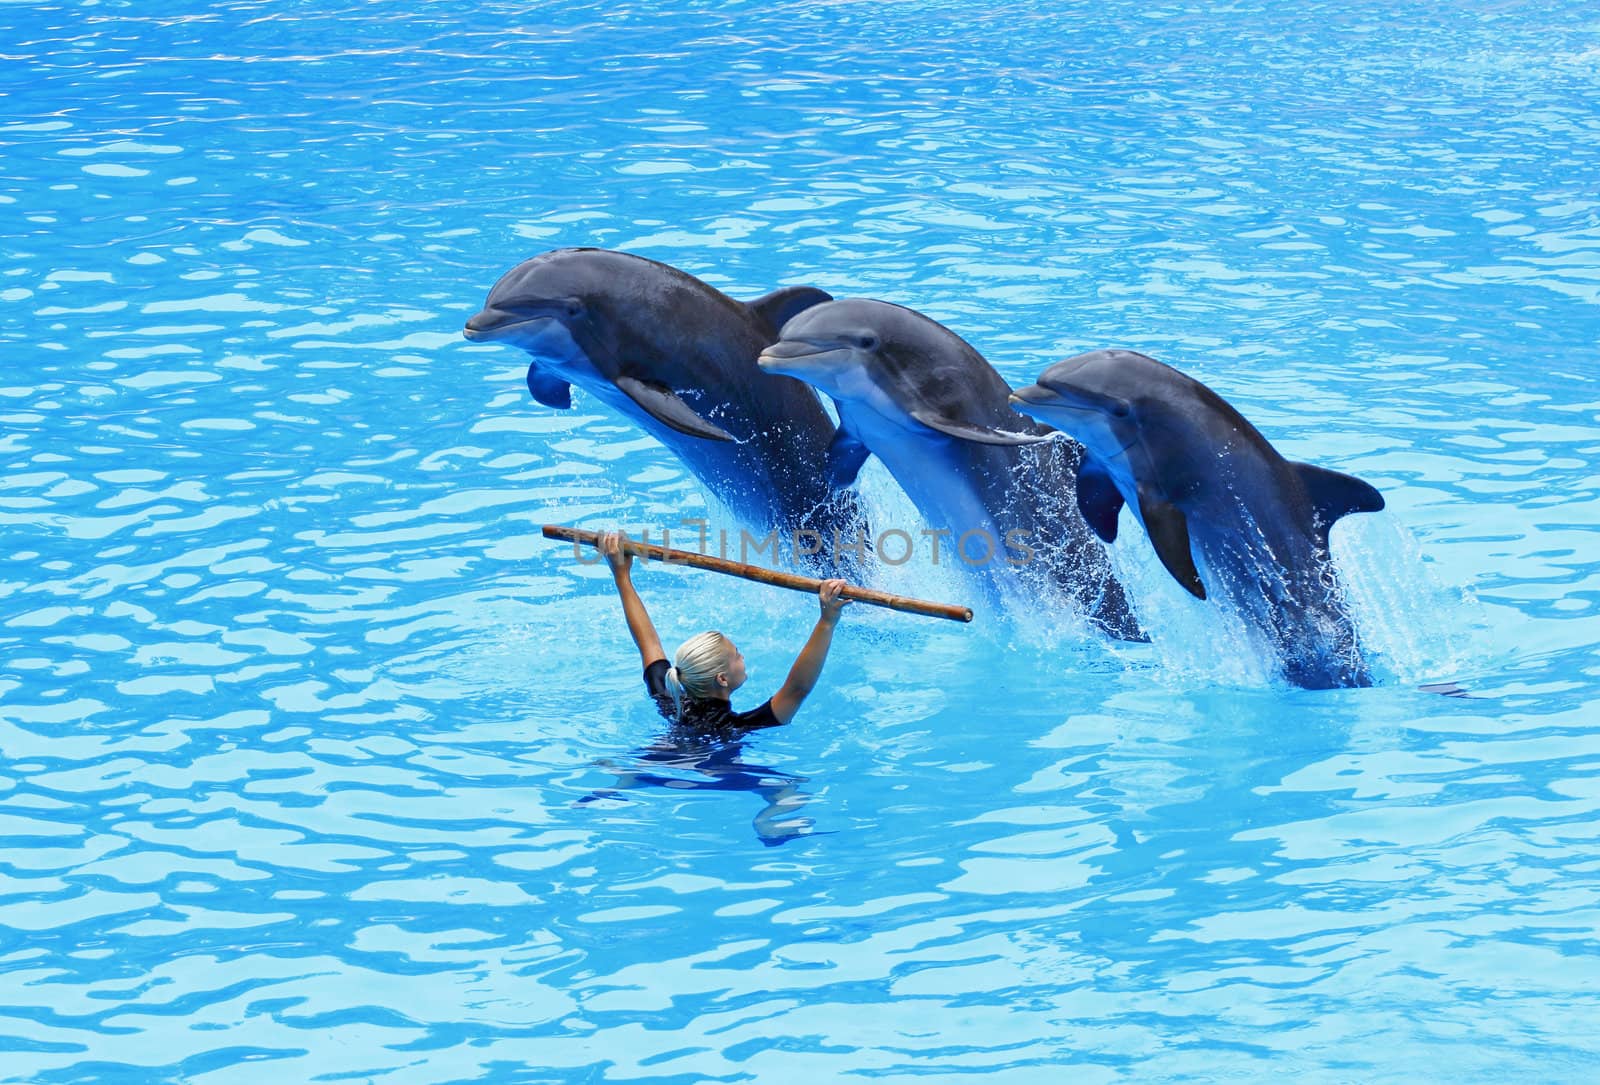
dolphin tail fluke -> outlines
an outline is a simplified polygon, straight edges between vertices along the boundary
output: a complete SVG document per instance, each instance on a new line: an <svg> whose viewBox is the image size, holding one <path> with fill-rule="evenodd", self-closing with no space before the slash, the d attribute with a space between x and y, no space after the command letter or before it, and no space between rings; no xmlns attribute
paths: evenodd
<svg viewBox="0 0 1600 1085"><path fill-rule="evenodd" d="M1349 513L1381 511L1385 506L1385 501L1380 492L1369 484L1350 475L1304 463L1294 463L1292 466L1305 488L1315 511L1315 518L1321 534L1321 542L1326 548L1328 531L1336 520Z"/></svg>
<svg viewBox="0 0 1600 1085"><path fill-rule="evenodd" d="M665 425L679 432L692 436L721 441L733 441L732 435L703 418L673 392L662 385L644 382L631 377L622 376L616 379L615 385L631 398L640 408Z"/></svg>
<svg viewBox="0 0 1600 1085"><path fill-rule="evenodd" d="M1108 578L1103 591L1090 610L1090 621L1107 634L1119 640L1137 643L1148 643L1150 638L1139 625L1122 584L1114 578Z"/></svg>
<svg viewBox="0 0 1600 1085"><path fill-rule="evenodd" d="M799 313L815 305L834 300L831 295L817 288L808 286L790 286L781 288L745 303L759 317L769 323L774 332L779 332L785 323Z"/></svg>
<svg viewBox="0 0 1600 1085"><path fill-rule="evenodd" d="M1353 688L1367 688L1376 684L1367 666L1351 644L1340 651L1318 650L1303 646L1299 652L1285 653L1283 663L1285 677L1299 688L1314 690Z"/></svg>
<svg viewBox="0 0 1600 1085"><path fill-rule="evenodd" d="M1140 492L1140 516L1149 537L1163 565L1174 579L1195 597L1202 600L1207 598L1206 589L1201 581L1193 559L1187 522L1183 512L1169 502L1150 497Z"/></svg>

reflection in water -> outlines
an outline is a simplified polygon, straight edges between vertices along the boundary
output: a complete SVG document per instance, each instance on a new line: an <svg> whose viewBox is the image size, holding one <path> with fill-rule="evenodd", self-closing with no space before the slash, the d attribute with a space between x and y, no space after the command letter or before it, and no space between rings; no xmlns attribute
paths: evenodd
<svg viewBox="0 0 1600 1085"><path fill-rule="evenodd" d="M622 792L645 787L657 787L683 791L749 792L760 796L766 803L751 822L758 839L766 846L777 846L800 836L812 835L812 819L798 815L811 796L800 788L809 778L741 760L745 733L737 730L710 731L675 726L654 743L627 755L634 765L601 760L600 766L616 774L616 786L598 789L577 800L578 805L604 800L628 801Z"/></svg>

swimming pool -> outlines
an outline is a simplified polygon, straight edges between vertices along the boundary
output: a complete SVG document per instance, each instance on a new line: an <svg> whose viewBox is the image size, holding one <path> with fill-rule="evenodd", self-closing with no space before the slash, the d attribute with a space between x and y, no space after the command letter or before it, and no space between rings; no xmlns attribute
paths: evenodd
<svg viewBox="0 0 1600 1085"><path fill-rule="evenodd" d="M0 419L0 1081L570 1081L1059 1080L1592 1080L1596 1066L1600 631L1600 197L1600 23L1587 5L1147 4L473 4L376 2L353 9L312 3L5 5L0 170ZM857 608L846 614L822 684L793 725L732 747L662 752L607 580L537 534L542 522L639 526L707 512L695 482L661 448L588 399L561 413L529 402L519 355L460 339L495 275L524 256L569 243L624 249L677 265L742 298L791 282L913 305L966 336L1015 385L1080 349L1127 345L1183 367L1227 396L1287 454L1371 480L1390 507L1335 541L1386 679L1374 690L1284 689L1235 656L1130 545L1116 556L1163 635L1150 647L1107 646L1051 614L994 615L965 628ZM742 644L756 691L779 682L815 606L804 598L652 567L637 579L669 643L714 619ZM960 594L959 580L908 564L887 580L936 599ZM907 515L890 479L869 469L862 486L885 518ZM1460 682L1469 699L1422 694L1428 680Z"/></svg>

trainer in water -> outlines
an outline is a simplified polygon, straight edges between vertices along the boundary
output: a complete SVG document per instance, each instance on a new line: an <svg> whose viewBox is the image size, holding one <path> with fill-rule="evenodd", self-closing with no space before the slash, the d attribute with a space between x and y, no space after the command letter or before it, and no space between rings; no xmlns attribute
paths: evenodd
<svg viewBox="0 0 1600 1085"><path fill-rule="evenodd" d="M847 583L834 578L823 582L818 592L821 614L782 686L770 699L754 709L740 712L733 710L730 696L745 684L747 674L744 658L732 641L718 631L700 633L681 644L670 666L645 605L631 582L632 555L623 550L620 533L607 532L595 542L611 569L628 627L643 662L646 688L665 717L687 728L717 732L744 731L789 723L820 677L842 609L850 602L840 595Z"/></svg>
<svg viewBox="0 0 1600 1085"><path fill-rule="evenodd" d="M514 266L493 285L482 310L467 322L463 334L474 343L502 343L520 348L532 357L526 380L534 400L551 409L570 409L574 383L661 442L743 523L765 533L776 531L785 546L801 531L815 531L832 555L834 537L855 538L862 530L855 494L834 494L826 474L826 456L835 429L814 392L800 381L762 374L755 359L789 318L831 296L811 286L787 286L748 302L737 301L683 270L627 253L590 248L552 250Z"/></svg>
<svg viewBox="0 0 1600 1085"><path fill-rule="evenodd" d="M1346 474L1285 459L1239 412L1204 384L1148 356L1127 350L1098 350L1057 363L1011 397L1014 408L1070 435L1087 449L1076 478L1076 500L1085 520L1105 543L1116 539L1119 513L1125 504L1132 510L1169 574L1194 597L1222 601L1269 637L1287 680L1306 689L1371 685L1329 552L1329 528L1346 513L1382 510L1385 501L1372 485Z"/></svg>

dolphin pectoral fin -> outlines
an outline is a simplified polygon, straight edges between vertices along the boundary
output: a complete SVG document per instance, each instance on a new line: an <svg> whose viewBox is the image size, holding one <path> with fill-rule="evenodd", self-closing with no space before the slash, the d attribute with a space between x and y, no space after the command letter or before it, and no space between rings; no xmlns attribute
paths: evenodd
<svg viewBox="0 0 1600 1085"><path fill-rule="evenodd" d="M1369 484L1350 475L1304 463L1292 463L1293 467L1309 495L1325 545L1327 531L1337 519L1349 513L1380 511L1385 507L1385 501L1380 492Z"/></svg>
<svg viewBox="0 0 1600 1085"><path fill-rule="evenodd" d="M569 409L571 405L571 385L567 382L542 371L536 366L530 366L527 375L527 385L534 399L542 405L557 409Z"/></svg>
<svg viewBox="0 0 1600 1085"><path fill-rule="evenodd" d="M831 295L817 288L808 286L791 286L781 288L745 303L747 307L769 323L774 331L780 331L785 323L804 310L818 304L834 300Z"/></svg>
<svg viewBox="0 0 1600 1085"><path fill-rule="evenodd" d="M665 425L681 433L710 440L730 441L734 439L730 434L700 416L671 390L662 385L644 382L631 377L620 376L614 384L647 413Z"/></svg>
<svg viewBox="0 0 1600 1085"><path fill-rule="evenodd" d="M1118 516L1125 502L1110 476L1098 461L1085 459L1078 471L1076 483L1077 505L1082 516L1100 539L1107 543L1115 542L1118 530Z"/></svg>
<svg viewBox="0 0 1600 1085"><path fill-rule="evenodd" d="M911 417L928 428L958 439L986 444L1010 446L1043 443L1052 439L1049 435L1012 432L978 426L942 417L924 409L916 409L909 412Z"/></svg>
<svg viewBox="0 0 1600 1085"><path fill-rule="evenodd" d="M853 433L841 426L836 432L828 448L825 469L830 488L835 491L843 490L854 482L861 468L870 455L870 451Z"/></svg>
<svg viewBox="0 0 1600 1085"><path fill-rule="evenodd" d="M1169 502L1149 497L1140 492L1140 514L1147 533L1163 565L1176 581L1198 599L1206 600L1207 594L1194 563L1186 518L1183 512Z"/></svg>

